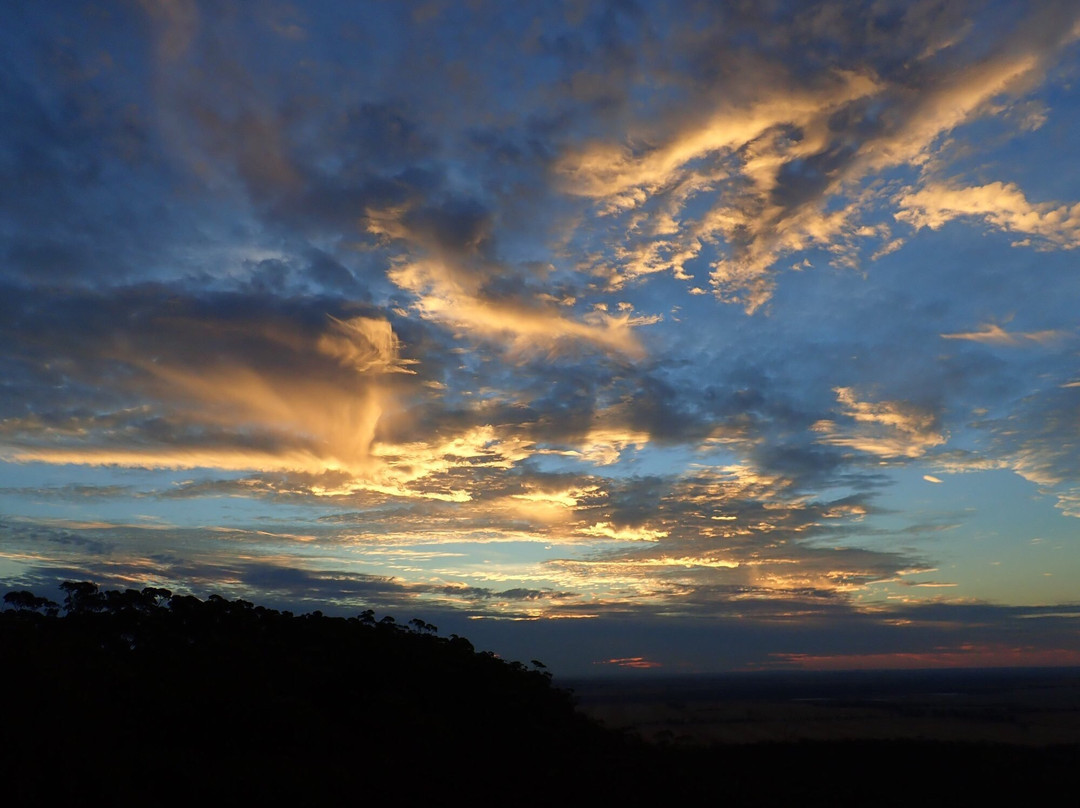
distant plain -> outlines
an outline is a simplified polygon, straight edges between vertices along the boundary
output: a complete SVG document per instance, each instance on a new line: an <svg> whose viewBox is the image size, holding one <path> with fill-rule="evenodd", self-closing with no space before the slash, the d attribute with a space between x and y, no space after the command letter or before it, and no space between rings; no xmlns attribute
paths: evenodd
<svg viewBox="0 0 1080 808"><path fill-rule="evenodd" d="M1033 747L1080 743L1080 668L1046 668L1042 669L1009 669L760 673L670 678L579 679L555 682L574 691L579 709L610 728L626 730L650 741L681 744L740 744L810 741L889 740L1009 744Z"/></svg>

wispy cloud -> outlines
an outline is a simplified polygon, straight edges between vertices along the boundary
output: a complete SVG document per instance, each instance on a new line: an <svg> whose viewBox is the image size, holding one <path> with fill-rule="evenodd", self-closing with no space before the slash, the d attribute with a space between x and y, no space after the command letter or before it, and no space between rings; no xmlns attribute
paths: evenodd
<svg viewBox="0 0 1080 808"><path fill-rule="evenodd" d="M687 90L699 107L636 125L623 139L596 140L567 149L555 166L566 192L594 200L601 214L618 219L626 245L597 267L614 285L662 271L690 280L687 266L712 256L710 280L719 299L740 302L753 313L771 297L778 264L784 256L810 249L822 250L840 264L857 264L861 241L879 244L874 256L886 255L902 245L886 224L863 222L889 200L883 176L902 166L931 177L950 146L949 136L961 127L1014 106L1041 79L1055 53L1075 39L1075 18L1059 7L1027 20L988 57L972 47L975 28L957 28L944 10L929 13L925 7L906 15L892 35L892 47L910 53L906 71L877 62L882 41L861 42L861 52L844 67L798 75L775 63L766 68L739 47L721 47L725 34L714 30L687 40L715 45L718 79L715 85ZM895 218L919 226L939 226L947 214L980 216L993 226L1034 234L1055 247L1073 246L1072 209L1029 205L1016 187L999 183L946 195L940 182L932 179L918 190L897 197ZM788 33L812 38L816 35L813 11L795 18ZM948 26L956 35L942 45L938 32ZM748 77L736 86L729 79L735 74ZM847 45L840 33L832 47Z"/></svg>
<svg viewBox="0 0 1080 808"><path fill-rule="evenodd" d="M1031 203L1015 184L996 182L981 186L961 187L953 184L933 182L898 198L895 218L918 228L927 227L935 231L951 220L962 218L981 219L994 228L1028 237L1014 242L1014 246L1034 246L1040 249L1073 249L1080 245L1080 204Z"/></svg>
<svg viewBox="0 0 1080 808"><path fill-rule="evenodd" d="M844 406L843 414L855 422L850 426L844 427L831 420L823 419L814 424L812 429L822 434L818 440L824 444L851 448L886 458L895 457L915 458L923 455L930 449L945 443L947 438L937 429L937 418L932 411L904 402L885 401L877 402L859 401L851 388L837 388L835 392L839 403Z"/></svg>
<svg viewBox="0 0 1080 808"><path fill-rule="evenodd" d="M1007 346L1014 346L1023 345L1030 342L1041 344L1059 340L1067 336L1068 332L1060 330L1048 330L1033 332L1008 332L998 324L989 323L982 326L979 331L944 334L939 335L945 339L965 340L987 344Z"/></svg>

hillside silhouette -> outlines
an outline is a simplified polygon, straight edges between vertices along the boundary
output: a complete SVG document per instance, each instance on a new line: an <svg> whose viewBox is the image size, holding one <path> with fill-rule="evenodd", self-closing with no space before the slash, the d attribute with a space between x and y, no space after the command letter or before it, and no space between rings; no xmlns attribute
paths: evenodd
<svg viewBox="0 0 1080 808"><path fill-rule="evenodd" d="M61 605L27 591L9 592L0 616L0 682L6 727L0 746L0 786L10 804L102 799L174 804L230 800L314 803L391 799L407 804L430 800L481 805L640 804L690 799L725 805L862 805L909 805L914 794L895 788L896 777L917 777L935 786L917 797L919 804L998 804L1003 796L1027 797L1075 788L1077 747L1026 750L994 745L896 742L763 744L748 746L646 744L627 734L606 730L575 709L573 693L555 686L543 665L504 661L457 636L441 637L436 627L417 619L403 624L367 611L351 618L284 612L214 595L204 600L155 588L103 592L90 582L68 582Z"/></svg>
<svg viewBox="0 0 1080 808"><path fill-rule="evenodd" d="M602 732L574 710L570 694L551 685L551 677L539 664L529 667L476 650L464 637L439 637L434 626L415 619L406 625L368 611L352 618L325 617L319 612L299 616L213 595L205 601L156 588L101 592L92 583L66 583L64 607L27 592L8 593L0 627L6 735L2 768L30 795L45 789L74 796L163 785L175 793L218 798L226 791L244 797L332 797L346 790L383 788L434 791L433 780L490 770L492 781L507 782L526 767L568 778L606 742Z"/></svg>

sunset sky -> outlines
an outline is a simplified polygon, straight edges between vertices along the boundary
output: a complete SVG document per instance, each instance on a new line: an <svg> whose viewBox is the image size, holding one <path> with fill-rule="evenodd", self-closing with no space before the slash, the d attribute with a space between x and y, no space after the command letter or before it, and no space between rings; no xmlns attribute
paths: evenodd
<svg viewBox="0 0 1080 808"><path fill-rule="evenodd" d="M1075 2L417 2L295 3L179 0L14 2L0 30L0 586L55 596L59 580L242 598L283 609L419 617L512 659L540 659L564 675L809 668L1080 664L1080 102L1080 10Z"/></svg>

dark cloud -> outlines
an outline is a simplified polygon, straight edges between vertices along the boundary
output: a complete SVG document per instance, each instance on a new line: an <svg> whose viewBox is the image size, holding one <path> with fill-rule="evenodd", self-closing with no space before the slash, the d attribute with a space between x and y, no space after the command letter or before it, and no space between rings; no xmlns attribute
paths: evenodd
<svg viewBox="0 0 1080 808"><path fill-rule="evenodd" d="M67 524L62 520L38 520L2 518L0 522L0 549L18 555L20 550L27 549L34 555L46 555L50 552L46 548L52 545L52 552L65 556L84 554L98 558L111 556L118 547L117 543L106 538L99 538L86 534L78 523Z"/></svg>
<svg viewBox="0 0 1080 808"><path fill-rule="evenodd" d="M140 494L133 485L102 485L68 484L63 486L43 487L0 488L0 496L9 496L76 501L91 500L105 500L123 497L139 496Z"/></svg>
<svg viewBox="0 0 1080 808"><path fill-rule="evenodd" d="M609 517L618 525L638 526L649 522L657 517L662 497L672 488L672 481L657 477L646 477L614 482L610 487L604 509L604 515Z"/></svg>
<svg viewBox="0 0 1080 808"><path fill-rule="evenodd" d="M500 591L488 588L457 586L425 588L425 591L430 591L448 595L452 597L479 601L495 599L501 599L513 601L534 601L552 599L556 600L573 597L575 593L521 588L516 588Z"/></svg>

